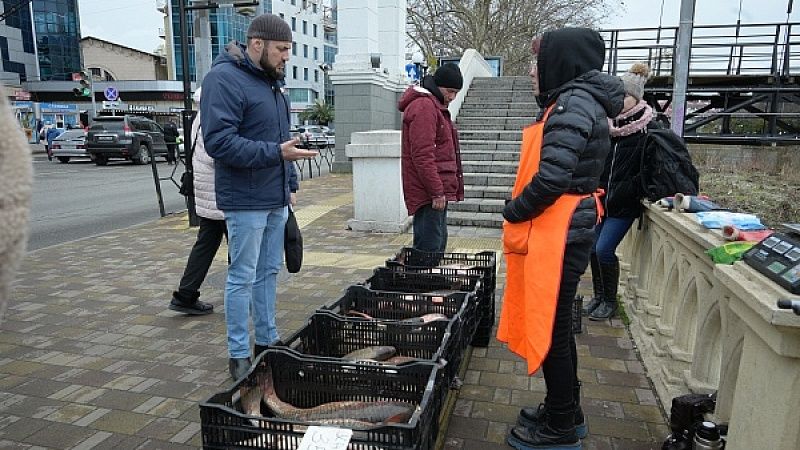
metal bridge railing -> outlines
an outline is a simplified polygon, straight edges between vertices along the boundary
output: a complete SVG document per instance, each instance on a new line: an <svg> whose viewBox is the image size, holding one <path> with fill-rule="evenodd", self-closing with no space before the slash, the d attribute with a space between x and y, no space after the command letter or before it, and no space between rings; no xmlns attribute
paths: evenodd
<svg viewBox="0 0 800 450"><path fill-rule="evenodd" d="M690 76L707 75L755 75L784 77L800 73L800 22L772 23L694 26L690 62ZM673 76L673 59L677 46L678 27L662 27L657 28L613 29L599 31L607 43L608 53L605 69L612 74L620 74L639 61L648 63L654 76Z"/></svg>

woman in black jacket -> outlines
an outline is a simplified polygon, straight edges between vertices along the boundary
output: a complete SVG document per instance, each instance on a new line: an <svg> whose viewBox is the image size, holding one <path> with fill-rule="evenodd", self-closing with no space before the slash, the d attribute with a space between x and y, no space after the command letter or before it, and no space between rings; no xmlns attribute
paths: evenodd
<svg viewBox="0 0 800 450"><path fill-rule="evenodd" d="M569 28L548 32L533 41L532 48L534 59L531 75L537 100L542 110L537 122L524 130L519 169L511 200L502 211L505 219L503 240L507 266L507 278L497 338L508 344L508 348L527 360L529 374L542 368L547 389L546 401L537 408L522 408L519 419L521 425L511 429L507 442L518 449L581 449L579 437L586 436L586 426L579 404L579 384L577 378L577 355L572 326L572 309L579 279L586 269L594 239L594 227L598 220L598 200L595 194L610 145L607 119L621 112L624 94L621 80L601 72L604 60L604 42L597 32L583 28Z"/></svg>
<svg viewBox="0 0 800 450"><path fill-rule="evenodd" d="M641 152L647 130L653 119L653 110L643 99L644 87L649 74L649 67L642 63L636 63L621 78L625 87L625 96L623 112L610 121L612 149L605 161L605 169L601 178L601 186L606 190L603 198L604 216L600 225L596 228L597 238L591 257L594 297L584 308L584 312L589 315L589 320L606 320L614 316L619 308L617 298L619 275L619 262L615 254L616 249L635 220L642 212L640 180Z"/></svg>

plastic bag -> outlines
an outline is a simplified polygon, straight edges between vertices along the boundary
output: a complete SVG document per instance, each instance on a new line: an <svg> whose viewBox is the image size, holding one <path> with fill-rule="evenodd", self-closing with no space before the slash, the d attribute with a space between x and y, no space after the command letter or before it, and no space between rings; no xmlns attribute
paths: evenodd
<svg viewBox="0 0 800 450"><path fill-rule="evenodd" d="M729 242L721 246L707 250L706 252L711 258L714 263L719 264L732 264L742 258L745 252L754 246L757 242L743 241L736 241L732 242Z"/></svg>

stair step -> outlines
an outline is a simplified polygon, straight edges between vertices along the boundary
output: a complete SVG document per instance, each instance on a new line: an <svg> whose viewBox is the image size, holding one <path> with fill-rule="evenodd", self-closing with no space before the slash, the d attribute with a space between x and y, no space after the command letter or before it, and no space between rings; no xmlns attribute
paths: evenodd
<svg viewBox="0 0 800 450"><path fill-rule="evenodd" d="M461 108L463 110L478 109L486 110L503 109L525 109L536 112L539 110L538 104L532 101L500 101L492 99L485 101L469 101L477 99L468 99L464 103L463 101Z"/></svg>
<svg viewBox="0 0 800 450"><path fill-rule="evenodd" d="M474 174L516 174L518 165L518 161L474 161L476 160L464 161L462 157L462 166L464 172Z"/></svg>
<svg viewBox="0 0 800 450"><path fill-rule="evenodd" d="M459 130L459 137L468 140L487 140L510 141L521 141L522 137L522 130L483 130L479 131Z"/></svg>
<svg viewBox="0 0 800 450"><path fill-rule="evenodd" d="M502 215L495 213L478 213L454 211L452 212L448 212L447 221L448 225L461 226L469 226L489 228L502 228Z"/></svg>
<svg viewBox="0 0 800 450"><path fill-rule="evenodd" d="M525 108L505 109L468 108L467 108L465 109L461 109L458 114L458 118L467 117L500 117L523 118L528 118L532 121L535 120L538 110L529 109Z"/></svg>
<svg viewBox="0 0 800 450"><path fill-rule="evenodd" d="M513 162L514 164L518 164L519 158L519 152L509 151L483 151L477 150L475 151L471 150L465 151L462 147L461 154L462 163L465 164L477 161L482 161L489 162L494 161Z"/></svg>
<svg viewBox="0 0 800 450"><path fill-rule="evenodd" d="M477 126L489 126L493 125L500 129L518 129L526 127L534 122L532 118L502 117L458 117L457 122L456 122L459 129L468 129Z"/></svg>
<svg viewBox="0 0 800 450"><path fill-rule="evenodd" d="M499 199L504 200L511 197L512 186L475 186L467 184L465 187L465 198Z"/></svg>
<svg viewBox="0 0 800 450"><path fill-rule="evenodd" d="M515 174L495 173L467 173L463 173L464 185L477 186L487 186L512 187L515 179Z"/></svg>
<svg viewBox="0 0 800 450"><path fill-rule="evenodd" d="M501 213L505 205L505 199L467 198L466 198L465 201L448 203L448 212L453 211L480 213Z"/></svg>
<svg viewBox="0 0 800 450"><path fill-rule="evenodd" d="M460 139L460 147L462 151L512 151L519 152L521 145L521 140L503 141L472 140L468 139Z"/></svg>

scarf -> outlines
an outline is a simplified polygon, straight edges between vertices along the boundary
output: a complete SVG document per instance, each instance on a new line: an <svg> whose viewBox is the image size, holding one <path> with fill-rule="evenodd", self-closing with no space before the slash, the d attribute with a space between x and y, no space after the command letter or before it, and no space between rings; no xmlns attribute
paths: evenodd
<svg viewBox="0 0 800 450"><path fill-rule="evenodd" d="M653 113L652 109L644 100L640 100L636 105L629 110L622 113L613 119L608 119L610 132L611 137L616 137L627 136L646 129L647 124L653 119Z"/></svg>

